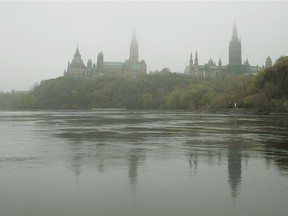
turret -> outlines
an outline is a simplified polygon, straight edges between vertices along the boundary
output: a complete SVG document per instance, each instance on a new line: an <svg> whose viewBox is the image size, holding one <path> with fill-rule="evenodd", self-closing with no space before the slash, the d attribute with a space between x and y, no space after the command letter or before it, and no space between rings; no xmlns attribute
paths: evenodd
<svg viewBox="0 0 288 216"><path fill-rule="evenodd" d="M198 66L198 57L197 50L195 54L195 58L194 65L197 66Z"/></svg>
<svg viewBox="0 0 288 216"><path fill-rule="evenodd" d="M222 62L221 58L219 58L218 65L218 67L222 67Z"/></svg>
<svg viewBox="0 0 288 216"><path fill-rule="evenodd" d="M250 65L248 60L247 58L244 62L245 65Z"/></svg>
<svg viewBox="0 0 288 216"><path fill-rule="evenodd" d="M209 67L210 66L213 66L214 64L214 63L211 57L208 62Z"/></svg>
<svg viewBox="0 0 288 216"><path fill-rule="evenodd" d="M269 55L266 59L265 66L265 68L268 68L272 67L272 60Z"/></svg>
<svg viewBox="0 0 288 216"><path fill-rule="evenodd" d="M97 59L97 68L100 72L101 71L103 70L104 62L104 57L102 51L98 54Z"/></svg>
<svg viewBox="0 0 288 216"><path fill-rule="evenodd" d="M88 69L92 69L92 60L90 58L87 63L87 67Z"/></svg>
<svg viewBox="0 0 288 216"><path fill-rule="evenodd" d="M191 69L193 66L193 61L192 52L190 55L190 60L189 65Z"/></svg>

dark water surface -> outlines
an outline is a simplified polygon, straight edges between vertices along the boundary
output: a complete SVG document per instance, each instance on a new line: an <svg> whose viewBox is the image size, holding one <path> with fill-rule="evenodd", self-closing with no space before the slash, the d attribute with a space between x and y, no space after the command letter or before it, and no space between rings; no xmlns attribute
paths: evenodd
<svg viewBox="0 0 288 216"><path fill-rule="evenodd" d="M246 216L284 216L288 215L288 118L284 115L257 116L236 114L225 115L207 114L194 114L186 112L135 111L135 112L116 110L97 110L89 112L0 112L0 216L151 216L229 216L233 215Z"/></svg>

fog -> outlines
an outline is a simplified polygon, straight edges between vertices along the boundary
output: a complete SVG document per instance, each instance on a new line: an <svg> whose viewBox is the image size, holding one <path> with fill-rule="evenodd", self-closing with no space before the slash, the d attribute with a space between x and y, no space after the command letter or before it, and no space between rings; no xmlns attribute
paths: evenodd
<svg viewBox="0 0 288 216"><path fill-rule="evenodd" d="M288 54L288 29L286 23L288 19L288 2L0 2L0 75L0 91L23 90L28 90L36 83L42 80L62 76L68 61L72 59L78 43L80 52L85 63L90 59L95 63L99 52L104 52L104 61L124 61L129 58L129 47L133 32L135 31L139 45L139 58L145 60L147 64L147 72L168 67L174 72L182 73L188 62L190 53L198 52L199 64L204 64L211 58L218 63L220 57L225 66L228 62L228 46L232 33L233 23L237 24L238 33L242 42L242 60L248 59L250 64L262 66L267 56L271 57L273 62L281 56Z"/></svg>

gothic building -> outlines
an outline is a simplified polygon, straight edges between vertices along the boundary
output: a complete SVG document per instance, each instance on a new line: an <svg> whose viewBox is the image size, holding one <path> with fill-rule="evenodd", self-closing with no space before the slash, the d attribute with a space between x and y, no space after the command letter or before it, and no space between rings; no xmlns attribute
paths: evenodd
<svg viewBox="0 0 288 216"><path fill-rule="evenodd" d="M242 59L241 44L241 40L238 36L237 32L237 28L236 24L234 24L232 33L232 37L229 44L229 59L228 70L232 72L241 73L245 73L249 72L249 63L247 58L243 65L242 63Z"/></svg>
<svg viewBox="0 0 288 216"><path fill-rule="evenodd" d="M192 76L205 77L217 77L221 71L225 70L228 68L222 66L222 62L221 58L219 59L218 64L217 66L211 57L207 63L203 65L199 65L198 60L198 54L196 50L195 56L194 63L192 53L190 55L189 66L186 66L184 73L184 74Z"/></svg>
<svg viewBox="0 0 288 216"><path fill-rule="evenodd" d="M246 73L254 74L263 68L256 66L251 66L247 58L242 64L241 38L238 37L236 24L234 24L232 32L232 37L229 43L229 62L227 66L223 66L221 58L219 60L217 65L210 57L209 61L203 65L198 65L198 56L196 51L194 64L193 62L192 53L190 56L189 66L186 66L184 73L191 76L214 77L218 76L219 74L223 72ZM267 58L266 63L266 67L272 65L271 59Z"/></svg>
<svg viewBox="0 0 288 216"><path fill-rule="evenodd" d="M64 74L64 75L77 76L84 76L86 74L87 68L84 63L82 59L81 60L81 55L79 51L78 47L77 45L76 53L75 51L74 57L71 63L68 60L67 72L65 69Z"/></svg>
<svg viewBox="0 0 288 216"><path fill-rule="evenodd" d="M147 66L144 60L139 61L139 54L138 43L134 32L130 46L130 55L129 59L124 62L114 62L104 61L104 56L102 52L99 53L97 57L97 64L93 64L91 59L89 59L86 66L84 64L79 51L78 46L77 47L72 63L68 62L67 70L64 71L64 76L83 77L94 77L98 75L129 76L136 77L140 77L146 75Z"/></svg>

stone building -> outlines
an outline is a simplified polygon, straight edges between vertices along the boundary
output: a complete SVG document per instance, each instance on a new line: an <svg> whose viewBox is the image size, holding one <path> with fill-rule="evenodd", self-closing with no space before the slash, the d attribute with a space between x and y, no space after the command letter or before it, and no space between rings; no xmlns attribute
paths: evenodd
<svg viewBox="0 0 288 216"><path fill-rule="evenodd" d="M243 65L242 62L242 58L241 43L241 39L239 38L238 37L236 24L234 24L232 33L232 37L229 43L229 59L228 70L231 72L241 73L245 73L249 72L249 63L247 58Z"/></svg>
<svg viewBox="0 0 288 216"><path fill-rule="evenodd" d="M87 68L84 63L81 57L79 50L77 45L77 48L71 63L68 61L67 71L66 69L64 72L64 76L71 76L78 77L85 76L87 72Z"/></svg>
<svg viewBox="0 0 288 216"><path fill-rule="evenodd" d="M232 32L232 36L229 45L229 62L227 66L223 66L221 58L219 60L217 65L210 57L209 61L203 65L198 65L198 55L196 50L194 64L193 62L192 53L190 56L189 66L186 66L184 73L191 76L210 77L216 77L220 74L224 72L243 73L249 73L254 74L263 68L256 66L251 66L247 58L242 64L242 62L241 40L238 36L236 23L234 24ZM267 57L266 65L270 66L270 61ZM272 61L271 64L272 66Z"/></svg>
<svg viewBox="0 0 288 216"><path fill-rule="evenodd" d="M99 75L118 76L126 76L137 77L146 76L147 66L144 60L139 61L139 54L138 43L134 32L133 35L130 46L130 54L129 59L124 62L114 62L104 61L104 57L103 52L100 52L97 57L97 63L93 65L92 59L88 59L87 66L84 64L79 51L78 46L77 47L72 63L68 62L67 70L64 71L64 76L85 77L94 77Z"/></svg>
<svg viewBox="0 0 288 216"><path fill-rule="evenodd" d="M227 70L227 67L223 66L222 67L222 62L221 58L219 59L218 64L217 66L211 57L207 63L203 65L199 65L198 60L198 54L196 50L195 56L194 63L192 53L190 55L189 66L186 66L184 73L187 75L201 77L217 77L221 71Z"/></svg>

